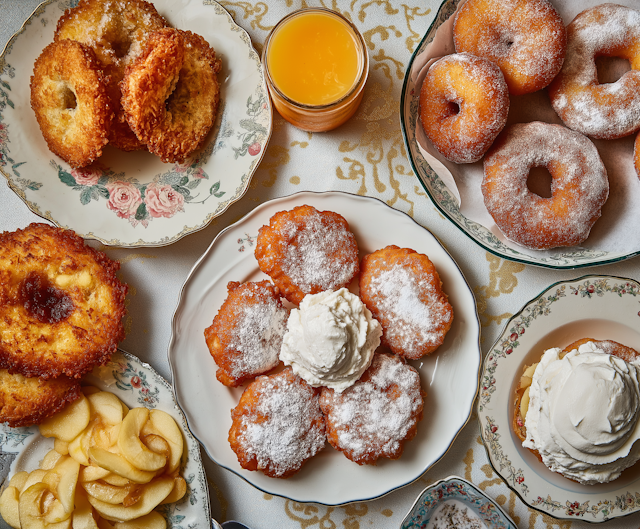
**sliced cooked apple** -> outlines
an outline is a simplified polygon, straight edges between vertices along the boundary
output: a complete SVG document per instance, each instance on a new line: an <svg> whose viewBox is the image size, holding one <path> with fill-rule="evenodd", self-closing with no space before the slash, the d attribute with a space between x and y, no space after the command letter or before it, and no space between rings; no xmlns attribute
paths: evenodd
<svg viewBox="0 0 640 529"><path fill-rule="evenodd" d="M117 522L113 525L113 529L166 529L166 522L163 516L155 511L151 511L150 513L130 521Z"/></svg>
<svg viewBox="0 0 640 529"><path fill-rule="evenodd" d="M95 482L82 483L82 486L88 495L106 503L114 504L118 504L122 503L129 493L129 486L122 487L118 487L104 483L93 481Z"/></svg>
<svg viewBox="0 0 640 529"><path fill-rule="evenodd" d="M140 441L140 433L143 427L149 418L149 409L142 407L138 407L130 410L122 422L118 438L118 446L124 457L134 466L142 470L154 472L163 468L166 464L166 457L150 450Z"/></svg>
<svg viewBox="0 0 640 529"><path fill-rule="evenodd" d="M75 509L73 513L72 524L72 529L99 529L93 515L93 509L87 498L85 493L80 489L76 489L75 505Z"/></svg>
<svg viewBox="0 0 640 529"><path fill-rule="evenodd" d="M175 479L174 488L170 493L162 502L162 504L178 502L185 494L187 489L187 485L185 480L182 477L178 476L173 479Z"/></svg>
<svg viewBox="0 0 640 529"><path fill-rule="evenodd" d="M54 450L55 450L62 455L68 455L69 451L68 449L69 443L70 442L59 440L61 439L54 439Z"/></svg>
<svg viewBox="0 0 640 529"><path fill-rule="evenodd" d="M121 456L107 451L98 447L93 447L89 449L89 456L98 466L107 469L116 474L137 483L148 483L155 476L155 472L141 470L133 466L128 460Z"/></svg>
<svg viewBox="0 0 640 529"><path fill-rule="evenodd" d="M54 437L69 442L79 435L88 425L90 418L90 408L89 401L84 395L68 405L61 411L46 420L39 425L40 433L46 437Z"/></svg>
<svg viewBox="0 0 640 529"><path fill-rule="evenodd" d="M42 498L46 493L50 493L46 485L42 482L38 482L25 489L20 495L19 502L19 512L21 529L69 529L71 525L71 516L61 522L46 524L43 509L45 503Z"/></svg>
<svg viewBox="0 0 640 529"><path fill-rule="evenodd" d="M169 443L171 450L167 472L172 473L179 468L183 452L184 440L180 429L173 418L166 412L159 410L150 410L149 419L142 430L142 435L155 434L161 436Z"/></svg>
<svg viewBox="0 0 640 529"><path fill-rule="evenodd" d="M43 459L40 464L40 469L51 470L62 456L60 453L55 450L50 450Z"/></svg>
<svg viewBox="0 0 640 529"><path fill-rule="evenodd" d="M88 427L79 435L70 442L68 446L69 457L70 456L82 465L86 466L90 465L88 454L88 450L91 445L91 440L94 424L90 423Z"/></svg>
<svg viewBox="0 0 640 529"><path fill-rule="evenodd" d="M14 474L11 478L9 482L9 486L12 486L18 489L19 493L24 490L24 486L29 475L29 473L25 471L21 471Z"/></svg>
<svg viewBox="0 0 640 529"><path fill-rule="evenodd" d="M120 487L126 486L132 483L131 481L114 473L111 472L103 478L102 477L102 481L111 485L118 486L122 486Z"/></svg>
<svg viewBox="0 0 640 529"><path fill-rule="evenodd" d="M7 486L0 496L0 514L7 524L14 529L21 529L19 514L19 497L20 493L19 489L13 486Z"/></svg>
<svg viewBox="0 0 640 529"><path fill-rule="evenodd" d="M57 491L52 490L65 509L65 512L70 513L73 511L75 494L78 478L80 468L79 463L72 458L67 456L62 456L56 465L50 472L54 472L59 475Z"/></svg>
<svg viewBox="0 0 640 529"><path fill-rule="evenodd" d="M130 507L126 507L119 505L112 505L93 498L89 497L90 502L99 515L108 520L115 521L129 521L149 513L168 496L174 486L174 479L170 477L160 477L145 486L139 501Z"/></svg>
<svg viewBox="0 0 640 529"><path fill-rule="evenodd" d="M82 483L89 482L102 479L106 476L110 474L110 471L101 467L94 465L88 466L82 466L79 473L78 481Z"/></svg>
<svg viewBox="0 0 640 529"><path fill-rule="evenodd" d="M103 423L112 425L119 424L123 418L123 409L120 399L112 393L104 391L97 392L87 396L91 406L91 410L92 414L99 416Z"/></svg>
<svg viewBox="0 0 640 529"><path fill-rule="evenodd" d="M43 477L45 476L48 471L43 469L37 469L31 472L30 472L27 478L24 483L22 491L26 490L28 488L37 483L42 482Z"/></svg>

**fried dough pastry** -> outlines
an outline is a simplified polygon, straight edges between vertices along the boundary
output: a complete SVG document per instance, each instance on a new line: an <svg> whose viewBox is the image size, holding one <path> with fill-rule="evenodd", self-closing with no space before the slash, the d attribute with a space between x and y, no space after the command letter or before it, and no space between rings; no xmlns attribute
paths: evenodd
<svg viewBox="0 0 640 529"><path fill-rule="evenodd" d="M538 363L536 362L530 366L525 365L519 382L516 387L514 405L514 411L512 425L514 432L523 443L526 439L525 417L527 412L529 399L527 390L531 384L533 374ZM571 351L577 349L582 345L589 342L593 342L598 348L608 354L616 356L628 363L632 362L640 357L640 353L634 349L611 340L596 340L589 338L583 338L570 344L563 349L559 356L562 358ZM530 450L541 461L543 460L537 450Z"/></svg>
<svg viewBox="0 0 640 529"><path fill-rule="evenodd" d="M279 362L279 355L283 337L286 330L289 311L282 302L277 288L267 280L259 282L249 282L242 284L233 281L228 284L228 296L215 317L211 326L205 329L204 335L208 348L218 367L216 374L217 379L225 385L231 387L238 386L246 380L265 373L276 367Z"/></svg>
<svg viewBox="0 0 640 529"><path fill-rule="evenodd" d="M187 157L201 146L214 123L219 101L219 86L217 75L221 64L214 51L204 38L191 32L169 28L165 28L151 33L142 54L134 63L127 67L121 85L122 103L129 125L139 139L148 146L149 151L159 156L163 162L184 162Z"/></svg>
<svg viewBox="0 0 640 529"><path fill-rule="evenodd" d="M36 60L30 85L31 95L31 105L44 138L50 150L75 168L83 167L89 164L102 154L102 148L107 144L113 115L102 71L93 51L85 45L69 40L62 40L48 45Z"/></svg>
<svg viewBox="0 0 640 529"><path fill-rule="evenodd" d="M24 229L0 234L0 368L29 377L54 378L64 374L77 379L97 365L106 363L124 336L122 320L125 310L124 304L127 287L115 277L120 263L111 260L103 253L85 245L83 239L70 230L34 223Z"/></svg>
<svg viewBox="0 0 640 529"><path fill-rule="evenodd" d="M399 357L389 353L376 353L370 367L355 384L340 394L329 388L322 388L320 405L325 417L328 442L337 450L342 451L347 458L359 464L375 464L380 457L398 459L403 452L404 444L416 435L418 422L422 419L425 394L422 389L418 372Z"/></svg>
<svg viewBox="0 0 640 529"><path fill-rule="evenodd" d="M257 377L245 390L236 408L232 410L232 424L228 438L231 448L235 452L242 467L248 470L259 470L269 477L286 478L298 472L304 463L323 448L326 440L324 419L318 403L320 389L313 389L302 379L293 373L290 367L277 374Z"/></svg>
<svg viewBox="0 0 640 529"><path fill-rule="evenodd" d="M38 424L59 411L67 404L76 400L82 394L79 381L64 376L49 380L42 380L37 377L28 378L18 374L11 374L5 369L0 369L0 422L5 422L11 427L19 427Z"/></svg>
<svg viewBox="0 0 640 529"><path fill-rule="evenodd" d="M299 304L306 295L347 287L359 271L357 242L346 220L339 214L329 211L319 211L307 204L290 210L276 213L270 220L269 225L261 226L257 239L255 253L261 271L270 276L283 295L292 303Z"/></svg>
<svg viewBox="0 0 640 529"><path fill-rule="evenodd" d="M366 256L362 259L359 285L361 299L374 316L381 324L383 329L382 344L390 348L394 353L409 359L417 359L436 350L443 342L453 320L453 310L442 288L442 283L435 267L426 255L418 253L411 249L403 249L392 245Z"/></svg>
<svg viewBox="0 0 640 529"><path fill-rule="evenodd" d="M120 102L121 96L119 84L124 75L125 68L129 65L140 55L144 44L150 33L167 25L165 20L151 3L141 0L80 0L77 6L66 10L58 22L54 40L71 39L92 47L109 81L107 86L113 110L115 115L109 139L110 143L124 151L145 150L145 146L130 129Z"/></svg>

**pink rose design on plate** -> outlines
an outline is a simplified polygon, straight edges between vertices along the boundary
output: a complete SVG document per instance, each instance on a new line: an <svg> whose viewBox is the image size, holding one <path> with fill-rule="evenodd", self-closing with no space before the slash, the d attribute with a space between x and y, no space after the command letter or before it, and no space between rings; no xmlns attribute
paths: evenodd
<svg viewBox="0 0 640 529"><path fill-rule="evenodd" d="M78 185L89 186L96 185L103 173L102 169L96 168L84 168L80 169L72 169L71 174L75 180Z"/></svg>
<svg viewBox="0 0 640 529"><path fill-rule="evenodd" d="M159 185L152 183L146 188L145 201L149 214L153 217L164 217L169 218L179 211L184 211L184 198L182 194L176 191L169 185Z"/></svg>
<svg viewBox="0 0 640 529"><path fill-rule="evenodd" d="M261 149L261 144L258 142L254 143L248 147L248 152L251 156L255 156L259 153Z"/></svg>
<svg viewBox="0 0 640 529"><path fill-rule="evenodd" d="M116 212L117 216L121 218L128 218L134 215L142 201L140 191L133 185L126 182L119 181L106 184L106 187L109 192L109 199L107 204L108 208Z"/></svg>

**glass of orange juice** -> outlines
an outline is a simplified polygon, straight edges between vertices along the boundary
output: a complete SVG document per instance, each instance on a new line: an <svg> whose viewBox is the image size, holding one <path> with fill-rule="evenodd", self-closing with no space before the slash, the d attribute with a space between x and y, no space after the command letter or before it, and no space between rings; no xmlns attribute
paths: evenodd
<svg viewBox="0 0 640 529"><path fill-rule="evenodd" d="M331 130L342 124L354 114L361 102L369 68L367 51L363 37L352 23L339 13L325 8L305 8L287 15L275 26L267 38L263 49L262 60L268 88L275 107L285 119L300 129L314 132Z"/></svg>

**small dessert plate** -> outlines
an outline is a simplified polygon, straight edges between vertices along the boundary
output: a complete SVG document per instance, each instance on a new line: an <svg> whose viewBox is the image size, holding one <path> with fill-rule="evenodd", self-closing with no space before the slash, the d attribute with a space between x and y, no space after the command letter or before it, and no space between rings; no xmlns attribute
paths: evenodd
<svg viewBox="0 0 640 529"><path fill-rule="evenodd" d="M445 503L460 511L468 513L461 518L466 516L472 520L480 520L489 529L517 529L517 525L512 520L499 506L472 483L458 476L450 476L435 483L424 489L401 524L400 529L414 529L431 527L430 522ZM478 525L470 521L469 524L458 522L457 529L469 529Z"/></svg>
<svg viewBox="0 0 640 529"><path fill-rule="evenodd" d="M573 280L555 283L537 297L526 304L506 325L501 335L487 354L484 362L477 406L482 438L492 466L505 482L528 506L558 519L577 520L596 523L625 516L640 511L640 464L630 467L617 479L607 484L585 485L570 480L550 470L523 446L511 427L514 410L515 391L524 367L538 361L544 351L552 347L562 348L581 338L601 340L610 339L640 351L640 283L631 279L607 276L591 275Z"/></svg>

